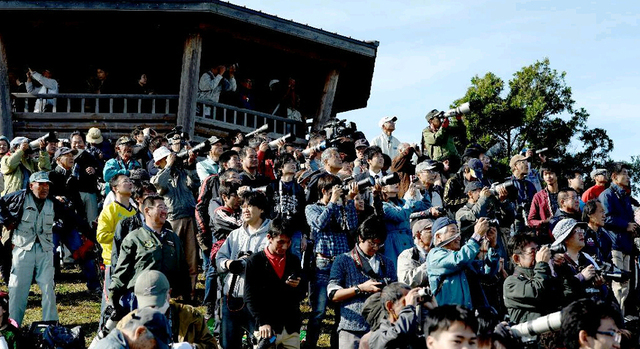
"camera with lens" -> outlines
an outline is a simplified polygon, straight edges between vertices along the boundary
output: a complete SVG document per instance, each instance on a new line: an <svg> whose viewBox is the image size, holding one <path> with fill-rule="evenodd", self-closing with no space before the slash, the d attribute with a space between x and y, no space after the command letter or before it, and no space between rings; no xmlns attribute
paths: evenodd
<svg viewBox="0 0 640 349"><path fill-rule="evenodd" d="M442 123L446 119L450 118L451 117L457 117L463 115L469 114L471 111L470 103L466 102L455 108L445 111L441 111L434 116L438 118Z"/></svg>
<svg viewBox="0 0 640 349"><path fill-rule="evenodd" d="M548 245L542 245L548 247L552 256L556 254L563 254L567 252L566 246L564 244L560 244L556 245L555 246L551 244L546 244Z"/></svg>
<svg viewBox="0 0 640 349"><path fill-rule="evenodd" d="M410 214L410 220L418 219L431 218L435 218L431 213L431 209L427 209L427 210L416 212ZM438 213L438 217L440 217L445 216L447 212L445 208L438 206L434 208L436 209Z"/></svg>
<svg viewBox="0 0 640 349"><path fill-rule="evenodd" d="M502 183L493 183L491 186L490 190L491 194L497 197L499 196L499 190L502 189L506 189L509 194L509 198L513 198L513 194L517 194L514 184L513 180L508 180Z"/></svg>
<svg viewBox="0 0 640 349"><path fill-rule="evenodd" d="M382 186L390 185L399 183L400 182L400 178L398 174L398 173L395 172L379 178L375 179L375 184Z"/></svg>
<svg viewBox="0 0 640 349"><path fill-rule="evenodd" d="M219 139L215 136L212 137L194 146L190 149L184 149L175 155L179 159L185 159L188 157L189 151L191 151L199 156L204 156L211 148L211 143L216 141Z"/></svg>
<svg viewBox="0 0 640 349"><path fill-rule="evenodd" d="M332 119L325 123L323 129L325 136L327 140L332 140L336 138L343 137L347 137L353 135L357 130L356 124L353 122L347 122L346 119L338 120L340 119Z"/></svg>
<svg viewBox="0 0 640 349"><path fill-rule="evenodd" d="M241 274L244 272L246 265L246 261L243 259L245 258L252 255L252 251L239 251L237 259L231 261L228 266L229 272L233 273L234 274Z"/></svg>
<svg viewBox="0 0 640 349"><path fill-rule="evenodd" d="M40 141L43 140L46 142L58 142L58 140L57 136L55 132L50 132L28 143L30 148L28 152L32 152L38 150L40 147Z"/></svg>
<svg viewBox="0 0 640 349"><path fill-rule="evenodd" d="M433 297L433 295L429 286L425 286L427 287L422 287L418 292L418 303L423 303L428 301L432 299Z"/></svg>
<svg viewBox="0 0 640 349"><path fill-rule="evenodd" d="M358 191L363 191L370 187L375 185L375 181L372 177L368 177L356 182L357 183ZM356 180L352 177L348 177L343 180L343 183L341 187L343 193L347 193L350 189L350 184Z"/></svg>
<svg viewBox="0 0 640 349"><path fill-rule="evenodd" d="M597 275L602 277L608 281L623 282L628 281L630 277L629 272L620 269L611 263L605 262L599 262L600 268L596 270Z"/></svg>
<svg viewBox="0 0 640 349"><path fill-rule="evenodd" d="M295 141L296 137L291 133L289 133L284 136L274 140L268 143L269 148L272 150L276 150L278 147L278 143L281 141L285 142L283 143L291 142Z"/></svg>

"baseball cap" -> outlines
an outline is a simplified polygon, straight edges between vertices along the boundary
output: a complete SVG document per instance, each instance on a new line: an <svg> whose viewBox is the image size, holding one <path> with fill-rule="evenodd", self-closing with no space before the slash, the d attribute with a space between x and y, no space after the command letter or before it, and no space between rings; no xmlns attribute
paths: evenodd
<svg viewBox="0 0 640 349"><path fill-rule="evenodd" d="M471 175L477 179L480 180L484 179L483 178L483 169L484 165L479 159L475 158L468 160L468 166L470 170Z"/></svg>
<svg viewBox="0 0 640 349"><path fill-rule="evenodd" d="M355 141L354 146L357 150L357 148L365 147L365 148L370 146L369 142L365 139L363 138Z"/></svg>
<svg viewBox="0 0 640 349"><path fill-rule="evenodd" d="M11 140L10 145L11 148L14 148L20 145L25 142L29 142L29 139L26 137L22 137L18 136L20 137L16 137Z"/></svg>
<svg viewBox="0 0 640 349"><path fill-rule="evenodd" d="M117 146L125 144L135 144L135 141L131 138L127 136L123 136L119 138L116 143Z"/></svg>
<svg viewBox="0 0 640 349"><path fill-rule="evenodd" d="M441 113L436 109L434 109L427 113L427 115L425 117L427 121L429 121L433 119L433 118L438 116Z"/></svg>
<svg viewBox="0 0 640 349"><path fill-rule="evenodd" d="M509 164L511 168L513 168L517 162L527 160L528 158L523 155L519 154L515 155L510 159L510 160Z"/></svg>
<svg viewBox="0 0 640 349"><path fill-rule="evenodd" d="M171 151L165 146L164 146L157 148L153 153L153 158L155 164L166 157L171 154Z"/></svg>
<svg viewBox="0 0 640 349"><path fill-rule="evenodd" d="M434 220L430 219L420 219L415 222L412 227L412 231L413 235L415 235L424 230L433 227Z"/></svg>
<svg viewBox="0 0 640 349"><path fill-rule="evenodd" d="M177 144L181 142L182 140L182 138L180 134L176 133L168 140L172 143L170 144Z"/></svg>
<svg viewBox="0 0 640 349"><path fill-rule="evenodd" d="M438 168L438 164L440 163L434 160L425 160L417 165L415 171L417 173L422 172L428 170L434 170Z"/></svg>
<svg viewBox="0 0 640 349"><path fill-rule="evenodd" d="M447 217L440 217L433 223L432 227L432 231L434 234L438 231L447 226L453 224L457 224L456 221L451 219Z"/></svg>
<svg viewBox="0 0 640 349"><path fill-rule="evenodd" d="M226 142L225 139L221 138L219 138L216 136L212 136L208 139L210 144L213 145L217 143L225 144L224 143Z"/></svg>
<svg viewBox="0 0 640 349"><path fill-rule="evenodd" d="M605 169L595 169L590 173L590 177L595 180L595 177L598 175L602 175L600 174L607 176L607 170Z"/></svg>
<svg viewBox="0 0 640 349"><path fill-rule="evenodd" d="M102 143L104 139L103 138L101 134L101 132L99 128L93 127L95 128L90 128L86 136L86 140L88 143L92 143L97 144Z"/></svg>
<svg viewBox="0 0 640 349"><path fill-rule="evenodd" d="M466 194L470 192L478 189L482 189L483 187L482 183L479 181L469 181L465 186L464 193Z"/></svg>
<svg viewBox="0 0 640 349"><path fill-rule="evenodd" d="M143 308L153 306L160 308L167 302L167 294L171 288L167 278L162 272L155 270L146 270L139 274L135 282L134 291L138 304L138 308Z"/></svg>
<svg viewBox="0 0 640 349"><path fill-rule="evenodd" d="M574 228L579 225L582 226L586 226L586 223L582 222L579 222L572 218L566 218L568 219L563 219L558 222L554 228L552 232L553 236L555 240L552 244L552 246L556 246L561 244L566 238L570 236Z"/></svg>
<svg viewBox="0 0 640 349"><path fill-rule="evenodd" d="M30 183L34 182L43 183L51 183L48 172L44 171L34 172L30 177L29 180Z"/></svg>
<svg viewBox="0 0 640 349"><path fill-rule="evenodd" d="M130 328L136 328L143 325L148 331L152 333L160 349L169 349L172 343L171 336L171 330L167 318L159 311L153 308L145 307L147 308L140 308L134 311L129 322L125 325Z"/></svg>
<svg viewBox="0 0 640 349"><path fill-rule="evenodd" d="M380 120L378 124L380 128L381 127L387 122L393 121L393 122L397 121L397 117L395 116L386 116L381 119Z"/></svg>
<svg viewBox="0 0 640 349"><path fill-rule="evenodd" d="M56 160L61 156L71 153L74 155L78 154L77 153L77 151L69 148L67 147L62 147L57 149L54 155L54 158L52 159Z"/></svg>

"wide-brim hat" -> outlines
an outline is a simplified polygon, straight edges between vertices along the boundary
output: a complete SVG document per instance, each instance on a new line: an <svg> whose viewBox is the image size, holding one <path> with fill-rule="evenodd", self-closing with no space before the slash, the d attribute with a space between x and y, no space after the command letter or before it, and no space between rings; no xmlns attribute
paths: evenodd
<svg viewBox="0 0 640 349"><path fill-rule="evenodd" d="M88 143L92 143L97 144L102 143L104 139L99 128L93 127L95 128L90 128L86 136L86 140Z"/></svg>
<svg viewBox="0 0 640 349"><path fill-rule="evenodd" d="M579 222L572 218L567 218L559 221L555 226L552 232L553 236L555 240L552 244L552 246L557 246L564 242L571 234L573 230L576 226L582 226L586 227L588 223Z"/></svg>

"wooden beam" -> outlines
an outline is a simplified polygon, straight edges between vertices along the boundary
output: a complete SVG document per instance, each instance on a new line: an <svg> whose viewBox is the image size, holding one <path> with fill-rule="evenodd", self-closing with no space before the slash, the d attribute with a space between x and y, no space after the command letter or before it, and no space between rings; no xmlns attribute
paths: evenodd
<svg viewBox="0 0 640 349"><path fill-rule="evenodd" d="M195 128L195 117L199 75L200 67L200 62L202 50L202 36L198 33L194 34L190 34L185 43L183 55L178 108L177 125L183 126L183 131L193 136Z"/></svg>
<svg viewBox="0 0 640 349"><path fill-rule="evenodd" d="M314 121L313 126L313 130L318 130L330 119L332 115L333 104L337 87L339 75L339 71L336 69L332 69L327 76L321 99L320 108L317 116Z"/></svg>
<svg viewBox="0 0 640 349"><path fill-rule="evenodd" d="M2 35L0 33L0 134L5 136L11 140L13 137L12 116L8 73L8 69L5 45Z"/></svg>

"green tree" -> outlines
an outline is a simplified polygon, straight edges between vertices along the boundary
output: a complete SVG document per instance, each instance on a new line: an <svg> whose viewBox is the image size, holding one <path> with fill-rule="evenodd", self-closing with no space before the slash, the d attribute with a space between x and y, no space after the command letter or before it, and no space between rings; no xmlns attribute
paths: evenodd
<svg viewBox="0 0 640 349"><path fill-rule="evenodd" d="M609 154L613 148L613 142L602 128L590 129L585 125L590 114L583 108L576 108L570 88L565 81L566 72L561 72L551 69L549 59L546 58L516 72L508 83L509 89L505 92L505 82L493 73L487 73L482 77L476 76L471 79L471 84L464 97L454 101L453 106L457 106L465 102L470 102L472 111L465 119L468 138L473 142L478 142L486 148L500 141L506 151L503 157L508 157L524 148L549 148L547 155L558 159L566 166L586 170L609 161ZM579 149L575 152L570 152L570 147L577 144Z"/></svg>

